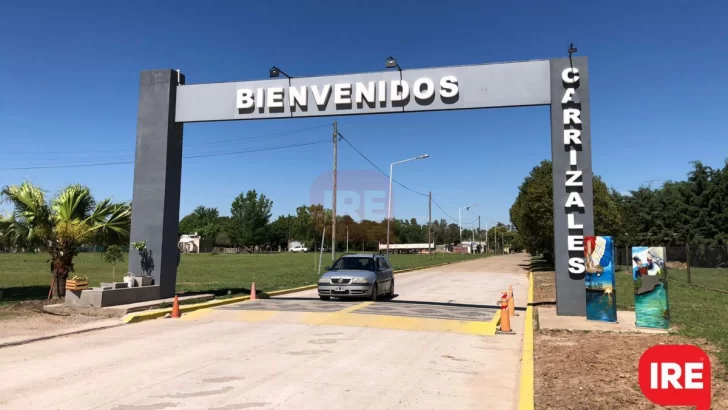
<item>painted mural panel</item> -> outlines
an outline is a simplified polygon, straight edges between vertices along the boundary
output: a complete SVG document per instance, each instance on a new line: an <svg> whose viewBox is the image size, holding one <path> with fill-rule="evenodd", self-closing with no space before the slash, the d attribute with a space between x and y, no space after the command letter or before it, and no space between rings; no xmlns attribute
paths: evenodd
<svg viewBox="0 0 728 410"><path fill-rule="evenodd" d="M668 295L667 272L665 262L665 247L632 247L632 259L635 299L636 326L652 328L669 328L669 310Z"/></svg>
<svg viewBox="0 0 728 410"><path fill-rule="evenodd" d="M606 236L584 236L584 244L586 275L585 279L586 289L586 316L588 320L596 320L610 322L617 322L616 306L614 248L612 237Z"/></svg>

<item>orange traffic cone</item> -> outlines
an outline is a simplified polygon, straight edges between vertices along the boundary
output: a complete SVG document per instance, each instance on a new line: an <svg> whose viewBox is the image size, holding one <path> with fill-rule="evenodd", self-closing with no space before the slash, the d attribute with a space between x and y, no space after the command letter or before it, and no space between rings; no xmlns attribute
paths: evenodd
<svg viewBox="0 0 728 410"><path fill-rule="evenodd" d="M250 299L248 300L257 300L256 293L256 291L255 282L252 282L250 295Z"/></svg>
<svg viewBox="0 0 728 410"><path fill-rule="evenodd" d="M178 297L179 296L175 295L171 314L171 318L180 318L181 316Z"/></svg>
<svg viewBox="0 0 728 410"><path fill-rule="evenodd" d="M512 334L516 333L512 331L510 324L510 316L508 312L508 300L507 295L508 294L504 293L501 298L500 302L501 306L501 315L500 322L501 324L498 333Z"/></svg>
<svg viewBox="0 0 728 410"><path fill-rule="evenodd" d="M513 294L512 286L509 286L508 291L508 311L510 316L516 316L515 309L514 299Z"/></svg>

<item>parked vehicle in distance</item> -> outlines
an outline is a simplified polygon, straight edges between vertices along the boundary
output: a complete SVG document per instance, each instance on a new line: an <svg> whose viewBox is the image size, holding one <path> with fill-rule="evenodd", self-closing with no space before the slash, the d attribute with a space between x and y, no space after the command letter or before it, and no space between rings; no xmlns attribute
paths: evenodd
<svg viewBox="0 0 728 410"><path fill-rule="evenodd" d="M308 252L308 248L300 245L296 245L289 250L289 252Z"/></svg>
<svg viewBox="0 0 728 410"><path fill-rule="evenodd" d="M373 301L380 295L394 296L394 283L393 270L387 259L383 255L375 254L344 254L330 267L326 267L326 272L318 279L318 293L321 300L328 300L332 297L344 298L351 297L365 297Z"/></svg>

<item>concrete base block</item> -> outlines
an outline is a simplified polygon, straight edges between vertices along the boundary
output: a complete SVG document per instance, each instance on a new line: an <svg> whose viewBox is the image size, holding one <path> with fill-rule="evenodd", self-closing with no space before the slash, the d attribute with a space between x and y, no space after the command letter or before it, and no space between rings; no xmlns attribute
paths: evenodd
<svg viewBox="0 0 728 410"><path fill-rule="evenodd" d="M95 288L79 291L67 291L65 297L65 306L84 308L87 307L105 307L152 301L160 298L160 290L159 286L141 286L143 287L123 288Z"/></svg>
<svg viewBox="0 0 728 410"><path fill-rule="evenodd" d="M583 331L622 332L650 333L655 334L664 334L669 332L663 329L654 329L642 328L635 326L635 311L617 311L618 322L614 323L588 320L584 317L572 316L557 316L555 308L547 307L538 307L538 315L539 329L557 329L575 331Z"/></svg>
<svg viewBox="0 0 728 410"><path fill-rule="evenodd" d="M136 312L159 308L165 305L169 306L173 302L173 298L167 299L157 299L148 301L105 307L82 307L63 304L46 305L42 308L49 313L65 315L70 314L81 314L93 316L114 317L120 317L126 314ZM197 295L183 296L179 297L180 302L191 303L202 303L214 299L214 294L201 294ZM69 291L65 297L75 297L75 294L71 295Z"/></svg>
<svg viewBox="0 0 728 410"><path fill-rule="evenodd" d="M104 289L114 289L129 288L128 283L124 282L112 282L108 283L104 282L100 282L100 287Z"/></svg>
<svg viewBox="0 0 728 410"><path fill-rule="evenodd" d="M151 276L134 276L134 287L151 286L153 283L153 277Z"/></svg>

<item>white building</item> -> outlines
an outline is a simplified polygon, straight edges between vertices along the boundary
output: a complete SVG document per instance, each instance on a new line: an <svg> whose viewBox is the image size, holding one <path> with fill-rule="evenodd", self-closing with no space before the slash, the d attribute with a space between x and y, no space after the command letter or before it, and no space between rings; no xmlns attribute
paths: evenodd
<svg viewBox="0 0 728 410"><path fill-rule="evenodd" d="M400 253L411 252L420 252L427 251L430 249L435 250L435 244L433 243L430 244L426 243L413 243L411 244L389 244L390 252ZM386 251L387 247L386 242L385 244L379 243L379 251Z"/></svg>
<svg viewBox="0 0 728 410"><path fill-rule="evenodd" d="M485 245L483 241L462 241L460 245L466 248L468 253L477 253L477 249L478 245L481 245L481 253L485 251L484 246Z"/></svg>
<svg viewBox="0 0 728 410"><path fill-rule="evenodd" d="M178 242L178 247L181 252L186 253L190 253L211 252L213 247L213 241L210 239L202 239L196 232L192 234L182 234Z"/></svg>

